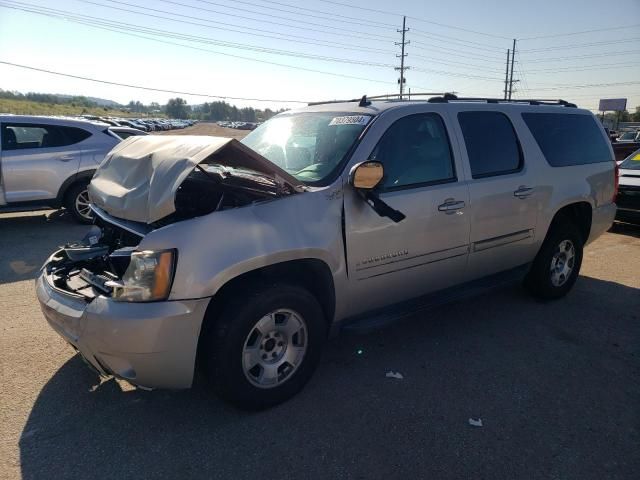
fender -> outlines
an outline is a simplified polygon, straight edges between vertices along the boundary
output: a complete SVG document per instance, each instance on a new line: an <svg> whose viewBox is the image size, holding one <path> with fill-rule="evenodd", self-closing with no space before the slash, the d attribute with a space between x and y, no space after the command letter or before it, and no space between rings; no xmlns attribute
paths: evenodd
<svg viewBox="0 0 640 480"><path fill-rule="evenodd" d="M56 203L61 204L63 203L66 192L71 185L80 181L85 181L89 183L94 174L97 169L91 169L78 172L66 179L61 186L56 197Z"/></svg>

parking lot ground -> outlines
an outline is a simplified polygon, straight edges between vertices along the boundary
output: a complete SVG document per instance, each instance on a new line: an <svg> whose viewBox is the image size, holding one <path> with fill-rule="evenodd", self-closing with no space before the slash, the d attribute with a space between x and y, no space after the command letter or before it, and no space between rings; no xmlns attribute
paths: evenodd
<svg viewBox="0 0 640 480"><path fill-rule="evenodd" d="M200 122L192 126L182 129L165 131L153 132L153 134L168 135L204 135L226 137L241 139L245 137L250 132L246 130L235 129L231 128L221 127L212 122Z"/></svg>
<svg viewBox="0 0 640 480"><path fill-rule="evenodd" d="M10 479L240 478L472 479L633 479L640 470L640 228L620 225L587 248L581 277L567 298L551 303L534 302L517 285L421 314L370 333L349 333L330 340L316 375L300 395L285 404L261 413L243 413L219 401L201 380L189 391L140 391L113 380L101 382L45 323L35 299L33 279L41 263L58 244L81 237L85 229L57 212L0 215L0 363L0 477ZM391 370L402 373L402 379L384 377ZM482 419L482 427L470 426L469 419Z"/></svg>

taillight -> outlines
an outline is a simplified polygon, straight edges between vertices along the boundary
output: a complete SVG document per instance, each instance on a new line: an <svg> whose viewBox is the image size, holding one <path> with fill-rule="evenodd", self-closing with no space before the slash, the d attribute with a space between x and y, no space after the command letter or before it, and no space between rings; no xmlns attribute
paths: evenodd
<svg viewBox="0 0 640 480"><path fill-rule="evenodd" d="M614 171L614 190L613 197L612 201L615 202L618 194L619 186L619 168L618 164L615 160L614 163L615 166Z"/></svg>

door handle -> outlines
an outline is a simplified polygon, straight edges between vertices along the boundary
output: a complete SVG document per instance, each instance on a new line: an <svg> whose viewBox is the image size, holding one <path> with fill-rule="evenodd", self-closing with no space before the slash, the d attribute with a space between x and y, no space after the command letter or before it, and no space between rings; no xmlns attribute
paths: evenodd
<svg viewBox="0 0 640 480"><path fill-rule="evenodd" d="M524 186L520 186L515 192L514 190L514 195L515 197L523 199L528 197L533 194L534 190L533 188Z"/></svg>
<svg viewBox="0 0 640 480"><path fill-rule="evenodd" d="M63 162L67 162L73 160L74 157L71 155L64 155L59 157L59 160Z"/></svg>
<svg viewBox="0 0 640 480"><path fill-rule="evenodd" d="M465 201L457 201L454 199L447 199L444 203L438 206L438 210L444 212L450 213L464 208L465 206Z"/></svg>

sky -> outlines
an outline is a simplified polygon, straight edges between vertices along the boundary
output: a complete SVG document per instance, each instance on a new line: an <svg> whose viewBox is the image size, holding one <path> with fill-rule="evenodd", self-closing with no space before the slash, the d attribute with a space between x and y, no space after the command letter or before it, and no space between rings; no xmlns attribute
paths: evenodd
<svg viewBox="0 0 640 480"><path fill-rule="evenodd" d="M453 91L462 96L503 97L507 50L517 38L514 74L516 98L562 98L596 111L599 98L627 98L630 112L640 105L640 0L618 0L613 4L600 0L540 0L533 2L493 0L458 0L454 3L428 0L129 0L0 0L0 61L72 75L156 89L178 91L191 105L225 98L231 104L264 108L293 108L301 102L341 99L397 92L398 66L403 15L407 15L406 86L412 93ZM127 103L131 100L164 103L177 94L98 83L0 64L0 89L91 96Z"/></svg>

